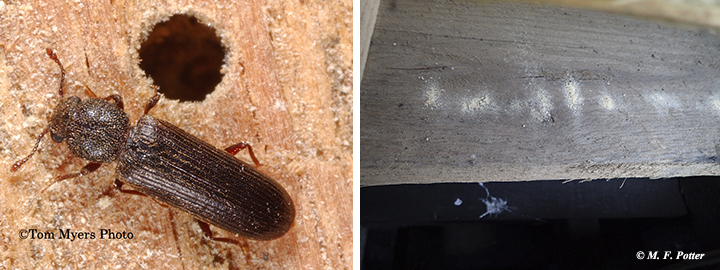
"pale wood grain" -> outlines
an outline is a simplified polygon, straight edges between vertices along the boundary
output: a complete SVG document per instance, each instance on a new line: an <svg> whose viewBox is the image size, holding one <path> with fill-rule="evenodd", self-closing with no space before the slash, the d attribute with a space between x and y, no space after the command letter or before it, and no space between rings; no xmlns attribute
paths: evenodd
<svg viewBox="0 0 720 270"><path fill-rule="evenodd" d="M283 269L352 269L352 33L352 1L252 1L203 1L195 3L182 1L70 1L0 2L0 114L4 120L0 127L0 203L2 242L0 250L0 265L9 269L39 269L62 268L95 269L111 268L188 269L220 268ZM114 190L115 165L105 165L95 173L55 184L43 193L39 191L51 184L54 177L79 170L86 162L73 156L64 145L55 144L45 137L38 153L19 172L9 173L10 164L29 152L58 100L59 69L45 54L46 46L55 49L68 72L68 93L84 97L83 84L101 96L120 93L133 123L141 116L143 103L152 95L150 82L139 68L137 50L146 34L155 23L175 14L190 14L216 29L227 51L223 80L203 102L181 102L164 99L150 113L176 125L220 148L245 140L251 142L262 165L261 170L273 177L287 189L295 202L297 215L294 226L284 237L268 242L240 239L241 247L207 240L194 220L187 214L164 207L148 197L119 193ZM133 240L21 240L18 235L19 230L32 228L57 233L61 229L99 233L99 229L133 232ZM228 234L215 228L215 234L220 236ZM249 160L245 152L239 158Z"/></svg>

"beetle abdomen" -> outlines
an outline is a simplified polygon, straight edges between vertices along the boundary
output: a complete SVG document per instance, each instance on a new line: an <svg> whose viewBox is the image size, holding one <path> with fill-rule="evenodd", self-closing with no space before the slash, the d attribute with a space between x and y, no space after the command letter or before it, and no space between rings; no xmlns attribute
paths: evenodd
<svg viewBox="0 0 720 270"><path fill-rule="evenodd" d="M248 238L260 240L270 240L281 236L288 231L295 217L295 212L292 200L288 194L279 184L228 153L215 147L164 121L148 116L143 116L128 136L124 152L120 155L118 173L121 181L132 186L137 190L167 204L185 211L202 221Z"/></svg>

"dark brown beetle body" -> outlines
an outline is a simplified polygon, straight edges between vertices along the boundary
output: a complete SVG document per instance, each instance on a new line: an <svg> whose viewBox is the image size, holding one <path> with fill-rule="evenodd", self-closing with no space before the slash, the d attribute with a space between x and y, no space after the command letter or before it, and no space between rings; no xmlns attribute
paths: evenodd
<svg viewBox="0 0 720 270"><path fill-rule="evenodd" d="M123 110L122 97L114 95L103 99L90 98L83 101L74 96L62 99L52 115L49 126L41 135L31 154L14 165L11 170L15 171L34 154L43 135L49 130L55 143L65 141L72 153L91 162L77 173L60 176L58 180L84 175L97 169L101 164L118 160L118 180L159 201L187 212L199 220L250 239L269 240L283 236L290 228L295 218L295 210L291 197L279 184L227 152L216 148L179 128L169 123L147 115L143 116L134 127L130 126L127 114ZM54 53L48 48L48 54L62 69L60 95L63 96L64 69ZM145 114L156 104L160 96L156 94L146 105ZM250 146L251 157L257 163ZM242 149L247 145L243 145L232 149Z"/></svg>
<svg viewBox="0 0 720 270"><path fill-rule="evenodd" d="M143 116L130 133L124 150L120 156L118 169L120 180L132 186L137 190L170 205L186 211L201 220L231 232L250 238L261 240L269 240L282 236L290 227L294 218L294 209L291 198L285 190L277 183L226 152L218 149L171 124L148 116Z"/></svg>
<svg viewBox="0 0 720 270"><path fill-rule="evenodd" d="M129 129L129 119L126 113L117 106L104 100L92 98L81 101L76 95L62 100L53 113L49 127L52 139L58 143L65 141L72 153L77 156L92 162L107 163L114 161L122 149Z"/></svg>

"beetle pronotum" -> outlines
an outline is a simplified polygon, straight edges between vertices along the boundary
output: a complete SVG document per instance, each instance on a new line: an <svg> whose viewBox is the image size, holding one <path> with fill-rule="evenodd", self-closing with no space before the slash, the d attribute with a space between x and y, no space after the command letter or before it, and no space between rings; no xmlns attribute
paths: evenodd
<svg viewBox="0 0 720 270"><path fill-rule="evenodd" d="M292 199L278 183L232 155L247 147L254 164L259 164L250 145L243 143L236 144L223 151L171 124L146 114L157 104L160 96L155 88L155 95L147 102L143 116L134 127L130 127L128 115L123 111L122 97L114 94L103 99L91 98L83 100L75 96L64 98L65 70L52 49L47 49L47 53L61 68L60 96L62 101L55 108L48 127L41 133L30 155L12 165L11 171L16 171L36 152L43 136L49 131L53 140L59 143L65 141L73 154L90 162L79 171L58 177L57 181L84 175L97 170L102 163L118 161L116 184L121 191L123 183L161 202L187 212L200 221L207 236L217 240L232 242L234 240L213 238L205 222L250 239L269 240L283 236L290 228L296 215Z"/></svg>

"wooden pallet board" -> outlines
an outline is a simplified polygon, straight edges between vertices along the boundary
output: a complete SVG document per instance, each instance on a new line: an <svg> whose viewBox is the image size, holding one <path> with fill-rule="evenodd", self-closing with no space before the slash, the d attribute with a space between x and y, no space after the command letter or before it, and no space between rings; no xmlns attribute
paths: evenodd
<svg viewBox="0 0 720 270"><path fill-rule="evenodd" d="M684 29L626 16L537 4L472 2L437 0L396 0L381 2L361 85L361 186L408 183L461 182L640 177L658 178L679 176L720 174L717 163L720 150L720 53L720 38L703 30Z"/></svg>

